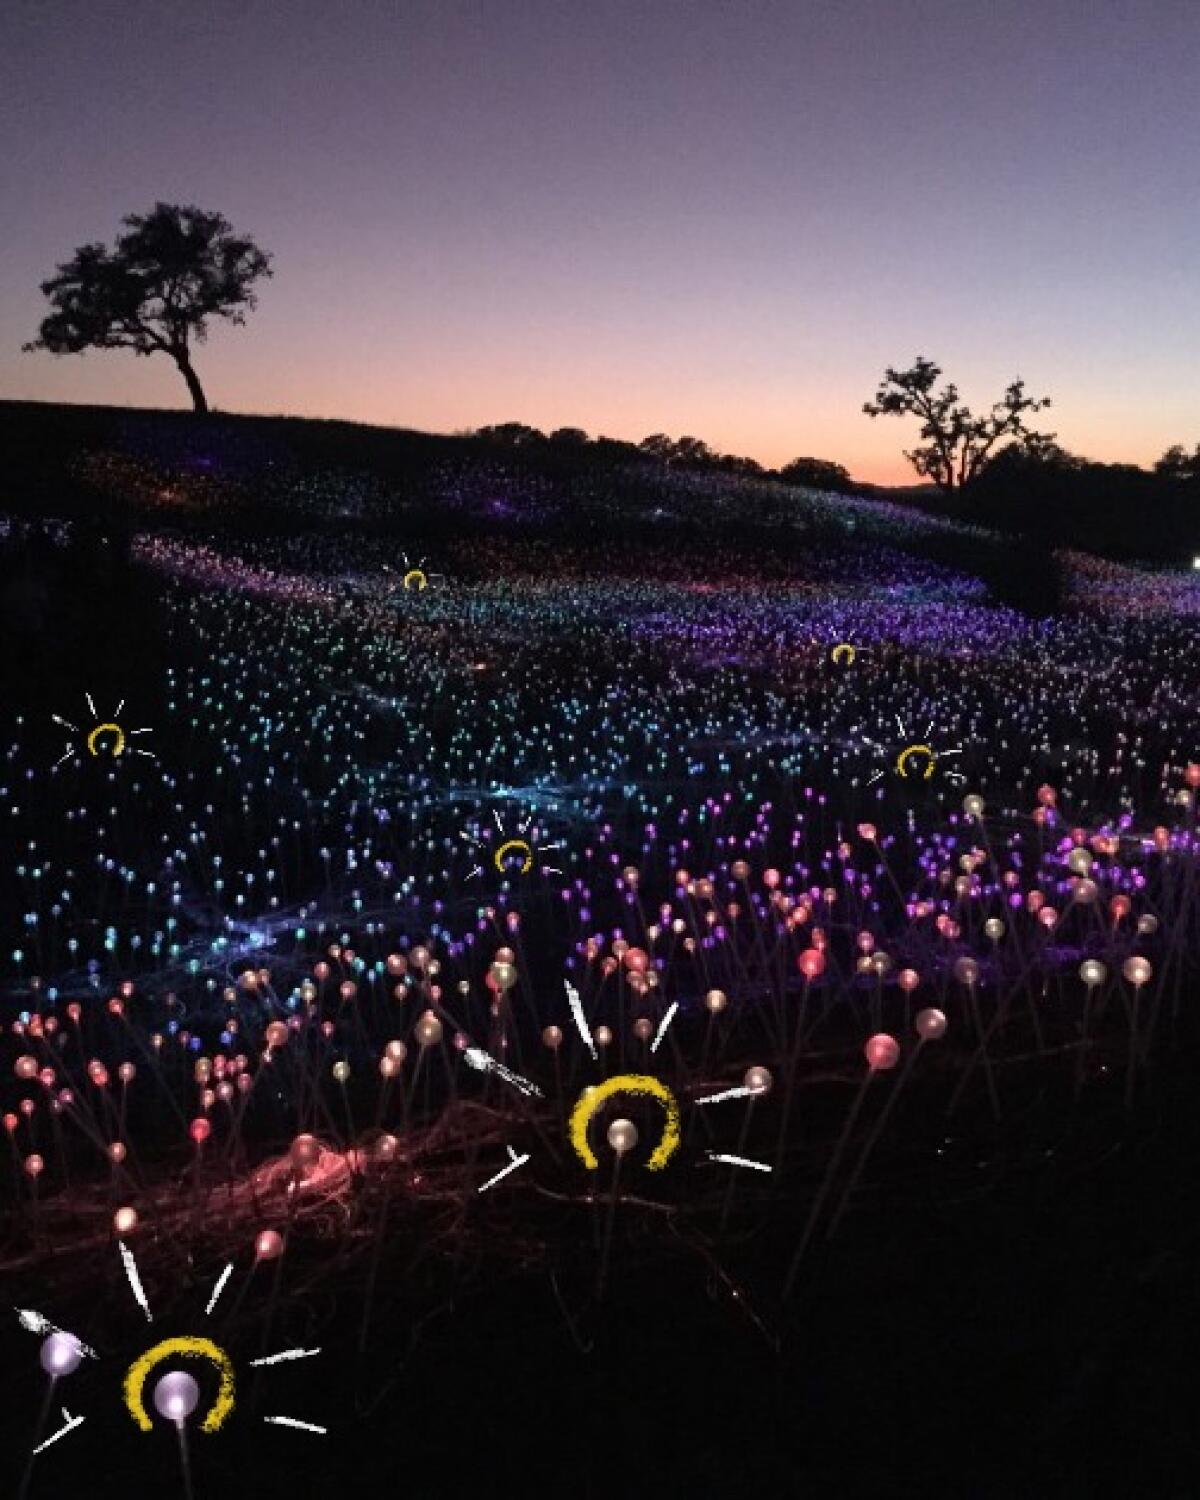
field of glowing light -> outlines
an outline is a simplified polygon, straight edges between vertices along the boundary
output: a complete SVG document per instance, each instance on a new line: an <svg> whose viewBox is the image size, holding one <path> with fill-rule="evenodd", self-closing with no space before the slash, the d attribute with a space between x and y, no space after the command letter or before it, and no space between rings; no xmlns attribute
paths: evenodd
<svg viewBox="0 0 1200 1500"><path fill-rule="evenodd" d="M0 828L11 891L1 917L4 1138L10 1199L2 1269L48 1304L95 1282L112 1292L77 1331L97 1343L128 1319L117 1239L136 1252L152 1300L183 1299L227 1264L279 1266L254 1315L268 1325L296 1290L351 1276L360 1346L368 1345L387 1259L401 1241L450 1286L506 1263L563 1277L573 1327L630 1255L694 1257L772 1339L820 1246L913 1176L977 1168L980 1139L1002 1156L1009 1122L1049 1098L1051 1122L1020 1150L1050 1150L1089 1100L1114 1117L1136 1110L1161 1048L1188 1031L1200 935L1196 829L1199 587L1191 580L1068 556L1063 611L1036 621L993 601L986 581L943 560L988 538L893 505L686 475L527 476L485 457L445 460L405 490L359 474L208 462L127 448L87 453L76 472L126 528L128 559L85 563L141 604L154 635L129 635L121 654L47 655L35 690L1 732ZM573 1145L568 1121L587 1088L628 1073L657 1078L679 1103L682 1139L664 1171L645 1170L663 1126L659 1100L616 1089L585 1127L595 1167ZM37 545L51 596L79 564L79 517L63 515ZM38 522L11 514L4 541L16 568ZM738 518L770 508L770 545ZM468 1064L481 1050L529 1087ZM745 1249L757 1234L769 1248L752 1270Z"/></svg>

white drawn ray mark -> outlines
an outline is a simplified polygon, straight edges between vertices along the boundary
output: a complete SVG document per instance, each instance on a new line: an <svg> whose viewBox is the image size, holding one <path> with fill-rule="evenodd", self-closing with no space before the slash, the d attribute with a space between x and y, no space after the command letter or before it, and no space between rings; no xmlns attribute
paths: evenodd
<svg viewBox="0 0 1200 1500"><path fill-rule="evenodd" d="M709 1151L705 1154L711 1161L737 1166L745 1167L769 1173L774 1169L769 1164L736 1155Z"/></svg>
<svg viewBox="0 0 1200 1500"><path fill-rule="evenodd" d="M62 1410L66 1425L32 1450L33 1455L37 1455L56 1441L81 1425L86 1421L85 1417L71 1417L67 1408L63 1407Z"/></svg>
<svg viewBox="0 0 1200 1500"><path fill-rule="evenodd" d="M482 1048L468 1047L464 1053L464 1059L474 1070L482 1072L492 1072L527 1096L543 1097L542 1090L534 1083L504 1066Z"/></svg>
<svg viewBox="0 0 1200 1500"><path fill-rule="evenodd" d="M100 1358L94 1349L85 1344L74 1335L52 1323L43 1315L35 1310L29 1309L14 1308L21 1324L26 1330L36 1334L64 1333L75 1341L81 1351L85 1356L95 1359Z"/></svg>
<svg viewBox="0 0 1200 1500"><path fill-rule="evenodd" d="M479 1193L485 1192L512 1172L516 1170L531 1159L530 1154L518 1155L510 1145L507 1150L511 1159L509 1164L478 1188Z"/></svg>
<svg viewBox="0 0 1200 1500"><path fill-rule="evenodd" d="M263 1420L269 1423L326 1436L328 1428L285 1416L266 1416Z"/></svg>
<svg viewBox="0 0 1200 1500"><path fill-rule="evenodd" d="M696 1105L702 1106L734 1099L754 1096L759 1091L743 1086L738 1086L695 1100Z"/></svg>
<svg viewBox="0 0 1200 1500"><path fill-rule="evenodd" d="M673 1002L663 1017L660 1023L650 1049L651 1053L656 1051L679 1008L678 1002Z"/></svg>
<svg viewBox="0 0 1200 1500"><path fill-rule="evenodd" d="M118 1245L125 1266L126 1272L134 1297L142 1308L149 1322L154 1320L138 1271L133 1253L129 1249L123 1242L119 1240Z"/></svg>
<svg viewBox="0 0 1200 1500"><path fill-rule="evenodd" d="M268 1366L283 1362L313 1357L321 1353L320 1349L309 1349L295 1348L282 1351L273 1355L263 1357L249 1362L251 1367Z"/></svg>
<svg viewBox="0 0 1200 1500"><path fill-rule="evenodd" d="M584 1015L580 994L569 981L564 981L570 1008L578 1030L593 1059L598 1061L598 1054Z"/></svg>
<svg viewBox="0 0 1200 1500"><path fill-rule="evenodd" d="M210 1315L234 1270L233 1261L226 1265L217 1282L205 1310L206 1315Z"/></svg>

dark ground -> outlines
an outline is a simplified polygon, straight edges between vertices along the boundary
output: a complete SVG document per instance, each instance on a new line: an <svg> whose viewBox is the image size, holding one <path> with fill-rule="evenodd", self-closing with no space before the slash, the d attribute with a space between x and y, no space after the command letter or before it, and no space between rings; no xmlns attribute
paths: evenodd
<svg viewBox="0 0 1200 1500"><path fill-rule="evenodd" d="M1000 1132L961 1128L944 1160L885 1158L839 1236L808 1264L778 1352L694 1256L673 1254L631 1214L604 1306L587 1308L591 1266L557 1263L558 1292L577 1320L573 1339L545 1270L483 1272L448 1301L446 1283L397 1233L385 1258L366 1356L356 1355L362 1297L355 1277L280 1308L269 1346L321 1345L319 1361L265 1372L256 1392L248 1386L223 1433L193 1439L195 1496L379 1495L395 1489L424 1497L725 1495L751 1484L803 1496L1196 1496L1200 1214L1192 1187L1200 1158L1200 1120L1191 1058L1176 1051L1127 1123L1118 1080L1094 1083L1080 1112L1010 1090ZM108 1278L113 1317L125 1333L103 1367L87 1365L62 1388L71 1410L89 1421L40 1459L30 1495L181 1495L177 1456L166 1434L138 1435L121 1405L113 1374L152 1339L132 1318L120 1271ZM796 1234L781 1217L721 1259L755 1311L773 1329L782 1258ZM6 1451L22 1451L36 1422L43 1386L35 1363L36 1341L7 1319L3 1327ZM255 1415L276 1411L329 1425L327 1438L264 1427ZM56 1293L51 1312L65 1326L89 1329L97 1314L89 1291L76 1308ZM210 1278L202 1279L180 1324L197 1329ZM919 1098L908 1113L919 1135L931 1124ZM38 1305L37 1286L21 1281L22 1305ZM233 1351L254 1358L257 1333Z"/></svg>

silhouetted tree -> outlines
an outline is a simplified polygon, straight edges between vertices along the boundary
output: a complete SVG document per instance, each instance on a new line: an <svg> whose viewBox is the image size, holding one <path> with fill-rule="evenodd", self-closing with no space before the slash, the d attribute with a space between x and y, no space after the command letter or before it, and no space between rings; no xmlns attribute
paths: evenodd
<svg viewBox="0 0 1200 1500"><path fill-rule="evenodd" d="M549 434L549 441L558 445L578 447L587 444L589 440L587 432L581 428L567 426L557 429Z"/></svg>
<svg viewBox="0 0 1200 1500"><path fill-rule="evenodd" d="M646 436L638 446L640 451L650 457L669 462L674 450L674 443L667 435L660 433Z"/></svg>
<svg viewBox="0 0 1200 1500"><path fill-rule="evenodd" d="M246 237L233 234L231 225L219 214L159 202L149 215L124 217L126 227L110 251L101 242L84 245L40 288L55 309L43 319L37 338L23 347L27 350L45 349L56 355L81 353L89 349L129 348L139 355L169 354L185 380L196 412L208 411L206 398L191 362L190 345L206 340L208 319L218 317L239 325L257 302L251 287L261 277L271 276L270 257Z"/></svg>
<svg viewBox="0 0 1200 1500"><path fill-rule="evenodd" d="M901 371L888 367L873 402L865 404L862 411L872 417L888 414L917 416L922 421L921 434L925 446L904 453L919 474L932 480L946 495L953 495L975 480L1000 442L1007 437L1013 441L1007 446L1017 446L1037 454L1053 443L1053 436L1034 432L1025 423L1026 415L1051 406L1049 398L1035 399L1025 395L1023 380L1014 380L988 415L976 418L966 406L959 403L958 389L951 383L936 393L933 388L943 372L936 364L919 355L910 369Z"/></svg>
<svg viewBox="0 0 1200 1500"><path fill-rule="evenodd" d="M734 455L713 456L711 467L723 472L737 476L750 478L761 476L764 472L763 466L756 460L750 457Z"/></svg>
<svg viewBox="0 0 1200 1500"><path fill-rule="evenodd" d="M1174 445L1166 451L1154 466L1155 472L1166 479L1191 480L1200 479L1200 443L1190 455L1182 445Z"/></svg>
<svg viewBox="0 0 1200 1500"><path fill-rule="evenodd" d="M813 458L803 457L792 460L779 471L779 479L791 484L844 493L854 488L848 471L842 466L833 462Z"/></svg>
<svg viewBox="0 0 1200 1500"><path fill-rule="evenodd" d="M512 446L525 446L546 442L546 436L541 430L518 422L508 422L501 424L482 427L477 430L475 435L480 438Z"/></svg>
<svg viewBox="0 0 1200 1500"><path fill-rule="evenodd" d="M699 439L691 436L681 436L676 442L669 462L683 466L703 467L712 464L715 460L716 456L706 443Z"/></svg>
<svg viewBox="0 0 1200 1500"><path fill-rule="evenodd" d="M674 441L662 433L646 437L639 445L640 451L647 456L661 460L675 466L697 468L716 467L720 458L700 439L685 435Z"/></svg>

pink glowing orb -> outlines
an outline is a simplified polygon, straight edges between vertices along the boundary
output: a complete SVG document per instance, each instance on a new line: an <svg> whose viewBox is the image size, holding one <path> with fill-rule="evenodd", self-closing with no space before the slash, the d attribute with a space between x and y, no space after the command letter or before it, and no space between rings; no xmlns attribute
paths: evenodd
<svg viewBox="0 0 1200 1500"><path fill-rule="evenodd" d="M895 1038L888 1034L880 1032L870 1037L864 1047L864 1055L872 1071L886 1071L895 1067L900 1058L900 1048Z"/></svg>
<svg viewBox="0 0 1200 1500"><path fill-rule="evenodd" d="M798 968L806 980L812 980L820 976L824 971L826 964L825 955L818 948L810 948L803 951L797 961Z"/></svg>
<svg viewBox="0 0 1200 1500"><path fill-rule="evenodd" d="M255 1240L255 1254L257 1259L261 1261L268 1261L276 1259L282 1254L284 1246L283 1238L277 1231L269 1230L260 1231Z"/></svg>

